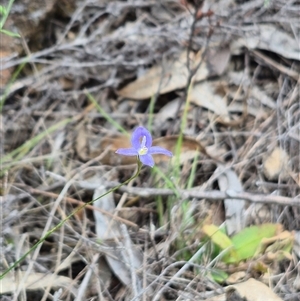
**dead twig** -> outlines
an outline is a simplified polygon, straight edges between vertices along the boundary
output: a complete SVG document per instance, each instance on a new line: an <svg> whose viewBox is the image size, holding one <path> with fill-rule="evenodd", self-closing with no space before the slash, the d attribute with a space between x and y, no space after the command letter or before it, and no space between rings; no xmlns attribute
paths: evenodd
<svg viewBox="0 0 300 301"><path fill-rule="evenodd" d="M251 192L237 192L233 190L228 190L223 192L218 190L205 190L207 191L198 190L195 188L186 190L180 189L175 191L170 189L156 188L150 188L142 187L144 188L124 186L119 189L119 191L147 198L155 196L168 196L179 195L183 198L187 198L206 199L214 201L222 200L227 198L236 199L240 199L249 201L254 203L271 204L300 207L300 197L296 197L292 198L276 195L268 194L259 194ZM94 190L100 185L96 183L85 183L85 181L79 181L73 183L82 189ZM112 188L120 184L117 182L108 182L104 185L108 188Z"/></svg>
<svg viewBox="0 0 300 301"><path fill-rule="evenodd" d="M280 72L292 78L297 81L299 81L299 74L298 72L288 68L278 63L269 57L268 57L260 52L255 50L252 50L253 55L262 60L267 64L270 66L271 66Z"/></svg>
<svg viewBox="0 0 300 301"><path fill-rule="evenodd" d="M115 220L125 224L136 229L138 229L138 228L137 224L134 223L120 217L116 216L113 214L107 211L95 207L91 205L88 205L84 207L87 209L94 210L98 211L103 214L108 216ZM30 188L29 191L32 194L38 194L50 197L57 198L58 196L56 193L48 192L36 189ZM68 197L64 197L69 203L81 206L86 203L80 201L73 198Z"/></svg>
<svg viewBox="0 0 300 301"><path fill-rule="evenodd" d="M189 190L178 190L177 193L183 198L187 198L206 199L216 201L228 198L235 199L241 199L249 201L255 203L274 204L288 206L295 206L300 207L300 198L292 198L275 195L256 194L249 192L237 192L232 190L228 190L223 192L218 190L204 191L193 189ZM155 196L168 196L175 195L174 191L170 189L143 188L123 186L120 190L128 193L148 198ZM109 184L108 187L113 187L116 183L112 184L114 185Z"/></svg>

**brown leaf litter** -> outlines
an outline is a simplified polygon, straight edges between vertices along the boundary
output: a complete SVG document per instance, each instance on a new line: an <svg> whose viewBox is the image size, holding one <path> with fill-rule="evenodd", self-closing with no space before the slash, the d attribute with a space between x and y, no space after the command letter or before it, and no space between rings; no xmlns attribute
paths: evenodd
<svg viewBox="0 0 300 301"><path fill-rule="evenodd" d="M3 259L0 271L4 270L19 258L47 231L56 225L75 209L91 200L97 191L106 191L134 175L136 168L136 158L115 155L115 149L129 147L131 131L139 125L151 128L153 143L179 153L179 158L167 159L162 156L155 156L156 167L152 170L144 167L138 177L94 206L87 206L53 233L3 280L15 279L13 285L3 286L2 297L47 300L72 300L77 296L82 300L229 300L237 298L249 301L261 299L295 301L299 295L300 195L300 132L299 77L300 63L298 39L299 16L296 2L283 0L261 1L250 0L190 1L169 0L165 1L80 1L36 1L20 0L14 2L5 29L20 33L21 39L5 37L1 32L0 70L1 116L1 165L2 253ZM255 266L255 273L241 267L255 265L255 257L235 266L220 266L216 252L200 234L202 224L214 222L217 226L227 224L227 233L234 233L251 224L278 223L295 237L292 253L284 253L283 235L265 243L278 249L267 254L274 259ZM72 121L50 133L49 128L68 118ZM25 63L15 80L9 85L12 73ZM101 113L89 100L87 93L93 96L101 109ZM216 276L225 271L229 278L223 282ZM177 148L178 137L182 137L182 146ZM108 233L108 239L100 233Z"/></svg>

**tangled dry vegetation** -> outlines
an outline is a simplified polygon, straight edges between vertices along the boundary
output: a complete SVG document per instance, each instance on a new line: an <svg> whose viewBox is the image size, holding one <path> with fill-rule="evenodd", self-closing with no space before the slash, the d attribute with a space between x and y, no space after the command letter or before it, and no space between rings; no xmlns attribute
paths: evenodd
<svg viewBox="0 0 300 301"><path fill-rule="evenodd" d="M74 210L131 177L136 171L136 159L115 155L115 150L129 145L128 133L139 124L151 129L155 144L171 150L175 155L172 161L157 155L154 170L145 167L134 181L79 211L35 248L23 261L0 280L0 300L244 300L253 301L264 296L264 300L300 300L300 160L299 41L300 15L299 0L222 0L218 1L152 0L116 1L102 0L42 1L16 0L5 28L22 33L21 40L1 35L1 169L1 272L5 270L30 249L36 242ZM276 230L255 253L236 261L224 260L225 249L222 233L210 230L225 224L230 237L251 225Z"/></svg>

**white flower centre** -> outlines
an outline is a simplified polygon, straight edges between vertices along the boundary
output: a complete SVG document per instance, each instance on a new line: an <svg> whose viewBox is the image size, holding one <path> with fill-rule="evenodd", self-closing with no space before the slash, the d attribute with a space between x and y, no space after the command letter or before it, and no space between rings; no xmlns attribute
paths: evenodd
<svg viewBox="0 0 300 301"><path fill-rule="evenodd" d="M146 155L148 151L148 148L145 146L146 142L146 136L143 136L141 143L141 146L139 150L138 149L138 154L141 155Z"/></svg>

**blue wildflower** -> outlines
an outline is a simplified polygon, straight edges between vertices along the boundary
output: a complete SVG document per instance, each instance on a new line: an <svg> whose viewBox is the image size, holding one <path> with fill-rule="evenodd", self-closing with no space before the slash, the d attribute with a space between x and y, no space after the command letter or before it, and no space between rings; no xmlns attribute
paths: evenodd
<svg viewBox="0 0 300 301"><path fill-rule="evenodd" d="M157 146L152 146L152 138L150 132L145 128L140 126L135 129L132 135L131 140L132 147L125 149L121 148L116 151L117 154L128 156L138 156L140 161L145 165L152 167L154 166L154 160L152 156L154 154L162 154L171 157L174 155L169 151L161 147Z"/></svg>

